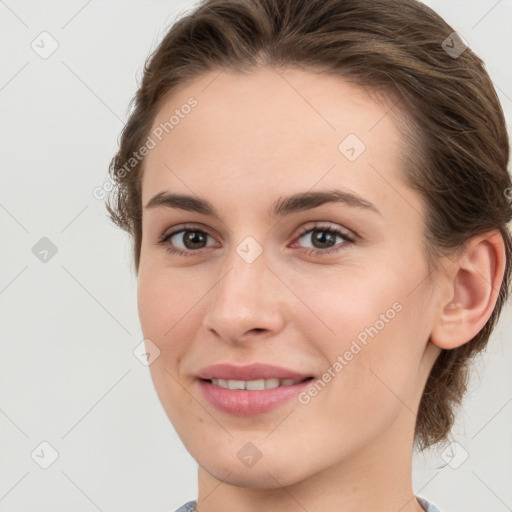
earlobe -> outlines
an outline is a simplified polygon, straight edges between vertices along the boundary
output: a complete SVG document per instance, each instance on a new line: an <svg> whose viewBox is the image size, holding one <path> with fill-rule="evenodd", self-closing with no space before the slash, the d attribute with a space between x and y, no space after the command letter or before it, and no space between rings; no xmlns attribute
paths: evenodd
<svg viewBox="0 0 512 512"><path fill-rule="evenodd" d="M476 336L484 326L492 314L498 297L505 270L506 258L505 246L502 235L497 231L493 231L472 239L464 252L457 260L452 269L448 274L450 295L447 301L445 296L439 304L439 312L430 337L431 342L443 349L453 349L466 343Z"/></svg>

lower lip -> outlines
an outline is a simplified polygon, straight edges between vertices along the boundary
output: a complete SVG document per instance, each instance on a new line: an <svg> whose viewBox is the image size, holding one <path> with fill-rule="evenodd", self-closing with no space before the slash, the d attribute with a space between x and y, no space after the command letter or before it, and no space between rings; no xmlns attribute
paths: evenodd
<svg viewBox="0 0 512 512"><path fill-rule="evenodd" d="M208 381L203 380L199 380L199 385L205 397L212 405L225 412L241 416L251 416L269 411L278 407L293 398L309 385L312 379L289 386L280 386L272 389L256 390L232 390L217 386Z"/></svg>

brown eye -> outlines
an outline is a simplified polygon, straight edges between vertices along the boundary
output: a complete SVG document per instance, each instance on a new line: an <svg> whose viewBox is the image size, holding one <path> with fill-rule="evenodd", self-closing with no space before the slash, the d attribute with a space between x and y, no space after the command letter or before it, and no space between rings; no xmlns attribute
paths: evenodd
<svg viewBox="0 0 512 512"><path fill-rule="evenodd" d="M189 255L193 255L193 253L199 253L201 249L207 248L208 237L213 238L206 231L193 227L176 230L159 237L159 244L164 245L167 251L172 254Z"/></svg>
<svg viewBox="0 0 512 512"><path fill-rule="evenodd" d="M176 241L172 242L175 244L179 241L181 241L187 250L192 249L199 249L204 247L206 243L208 235L207 233L197 230L184 230L176 233L171 237L171 241L176 238Z"/></svg>
<svg viewBox="0 0 512 512"><path fill-rule="evenodd" d="M343 231L332 227L314 226L308 229L304 229L299 236L298 240L302 239L309 240L312 245L304 247L307 254L329 254L343 249L345 245L355 242L354 238ZM337 239L339 243L335 243Z"/></svg>

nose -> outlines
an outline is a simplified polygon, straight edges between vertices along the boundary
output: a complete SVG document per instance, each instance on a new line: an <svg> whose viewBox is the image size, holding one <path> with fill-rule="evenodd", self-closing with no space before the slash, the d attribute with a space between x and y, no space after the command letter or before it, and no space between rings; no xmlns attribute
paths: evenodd
<svg viewBox="0 0 512 512"><path fill-rule="evenodd" d="M223 263L221 276L208 295L210 301L204 320L204 327L221 339L232 342L239 342L257 334L258 338L271 336L281 330L286 322L285 313L286 289L281 282L268 267L268 261L264 250L255 261L247 262L234 248Z"/></svg>

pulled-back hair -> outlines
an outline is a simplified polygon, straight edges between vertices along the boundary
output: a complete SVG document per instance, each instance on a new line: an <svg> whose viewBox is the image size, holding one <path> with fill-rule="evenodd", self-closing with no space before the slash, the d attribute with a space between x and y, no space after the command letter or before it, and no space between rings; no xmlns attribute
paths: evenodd
<svg viewBox="0 0 512 512"><path fill-rule="evenodd" d="M512 241L507 227L512 211L509 197L512 190L508 172L509 142L503 113L496 92L480 58L467 48L445 21L427 6L414 0L206 0L176 21L145 64L141 85L133 101L131 114L122 132L119 150L110 164L110 178L115 186L106 206L112 220L133 237L133 260L138 273L142 235L142 214L141 191L144 158L127 168L126 164L146 141L157 113L165 98L176 89L210 71L227 69L232 71L249 72L257 66L295 67L339 76L370 91L384 93L398 101L398 108L404 111L410 128L404 136L408 148L403 165L403 180L421 194L426 207L424 239L429 266L439 256L458 253L472 237L498 229L506 244L506 268L494 311L482 330L470 341L457 348L441 351L429 375L419 406L415 431L415 445L421 450L447 439L468 384L470 360L485 348L508 295L511 270Z"/></svg>

